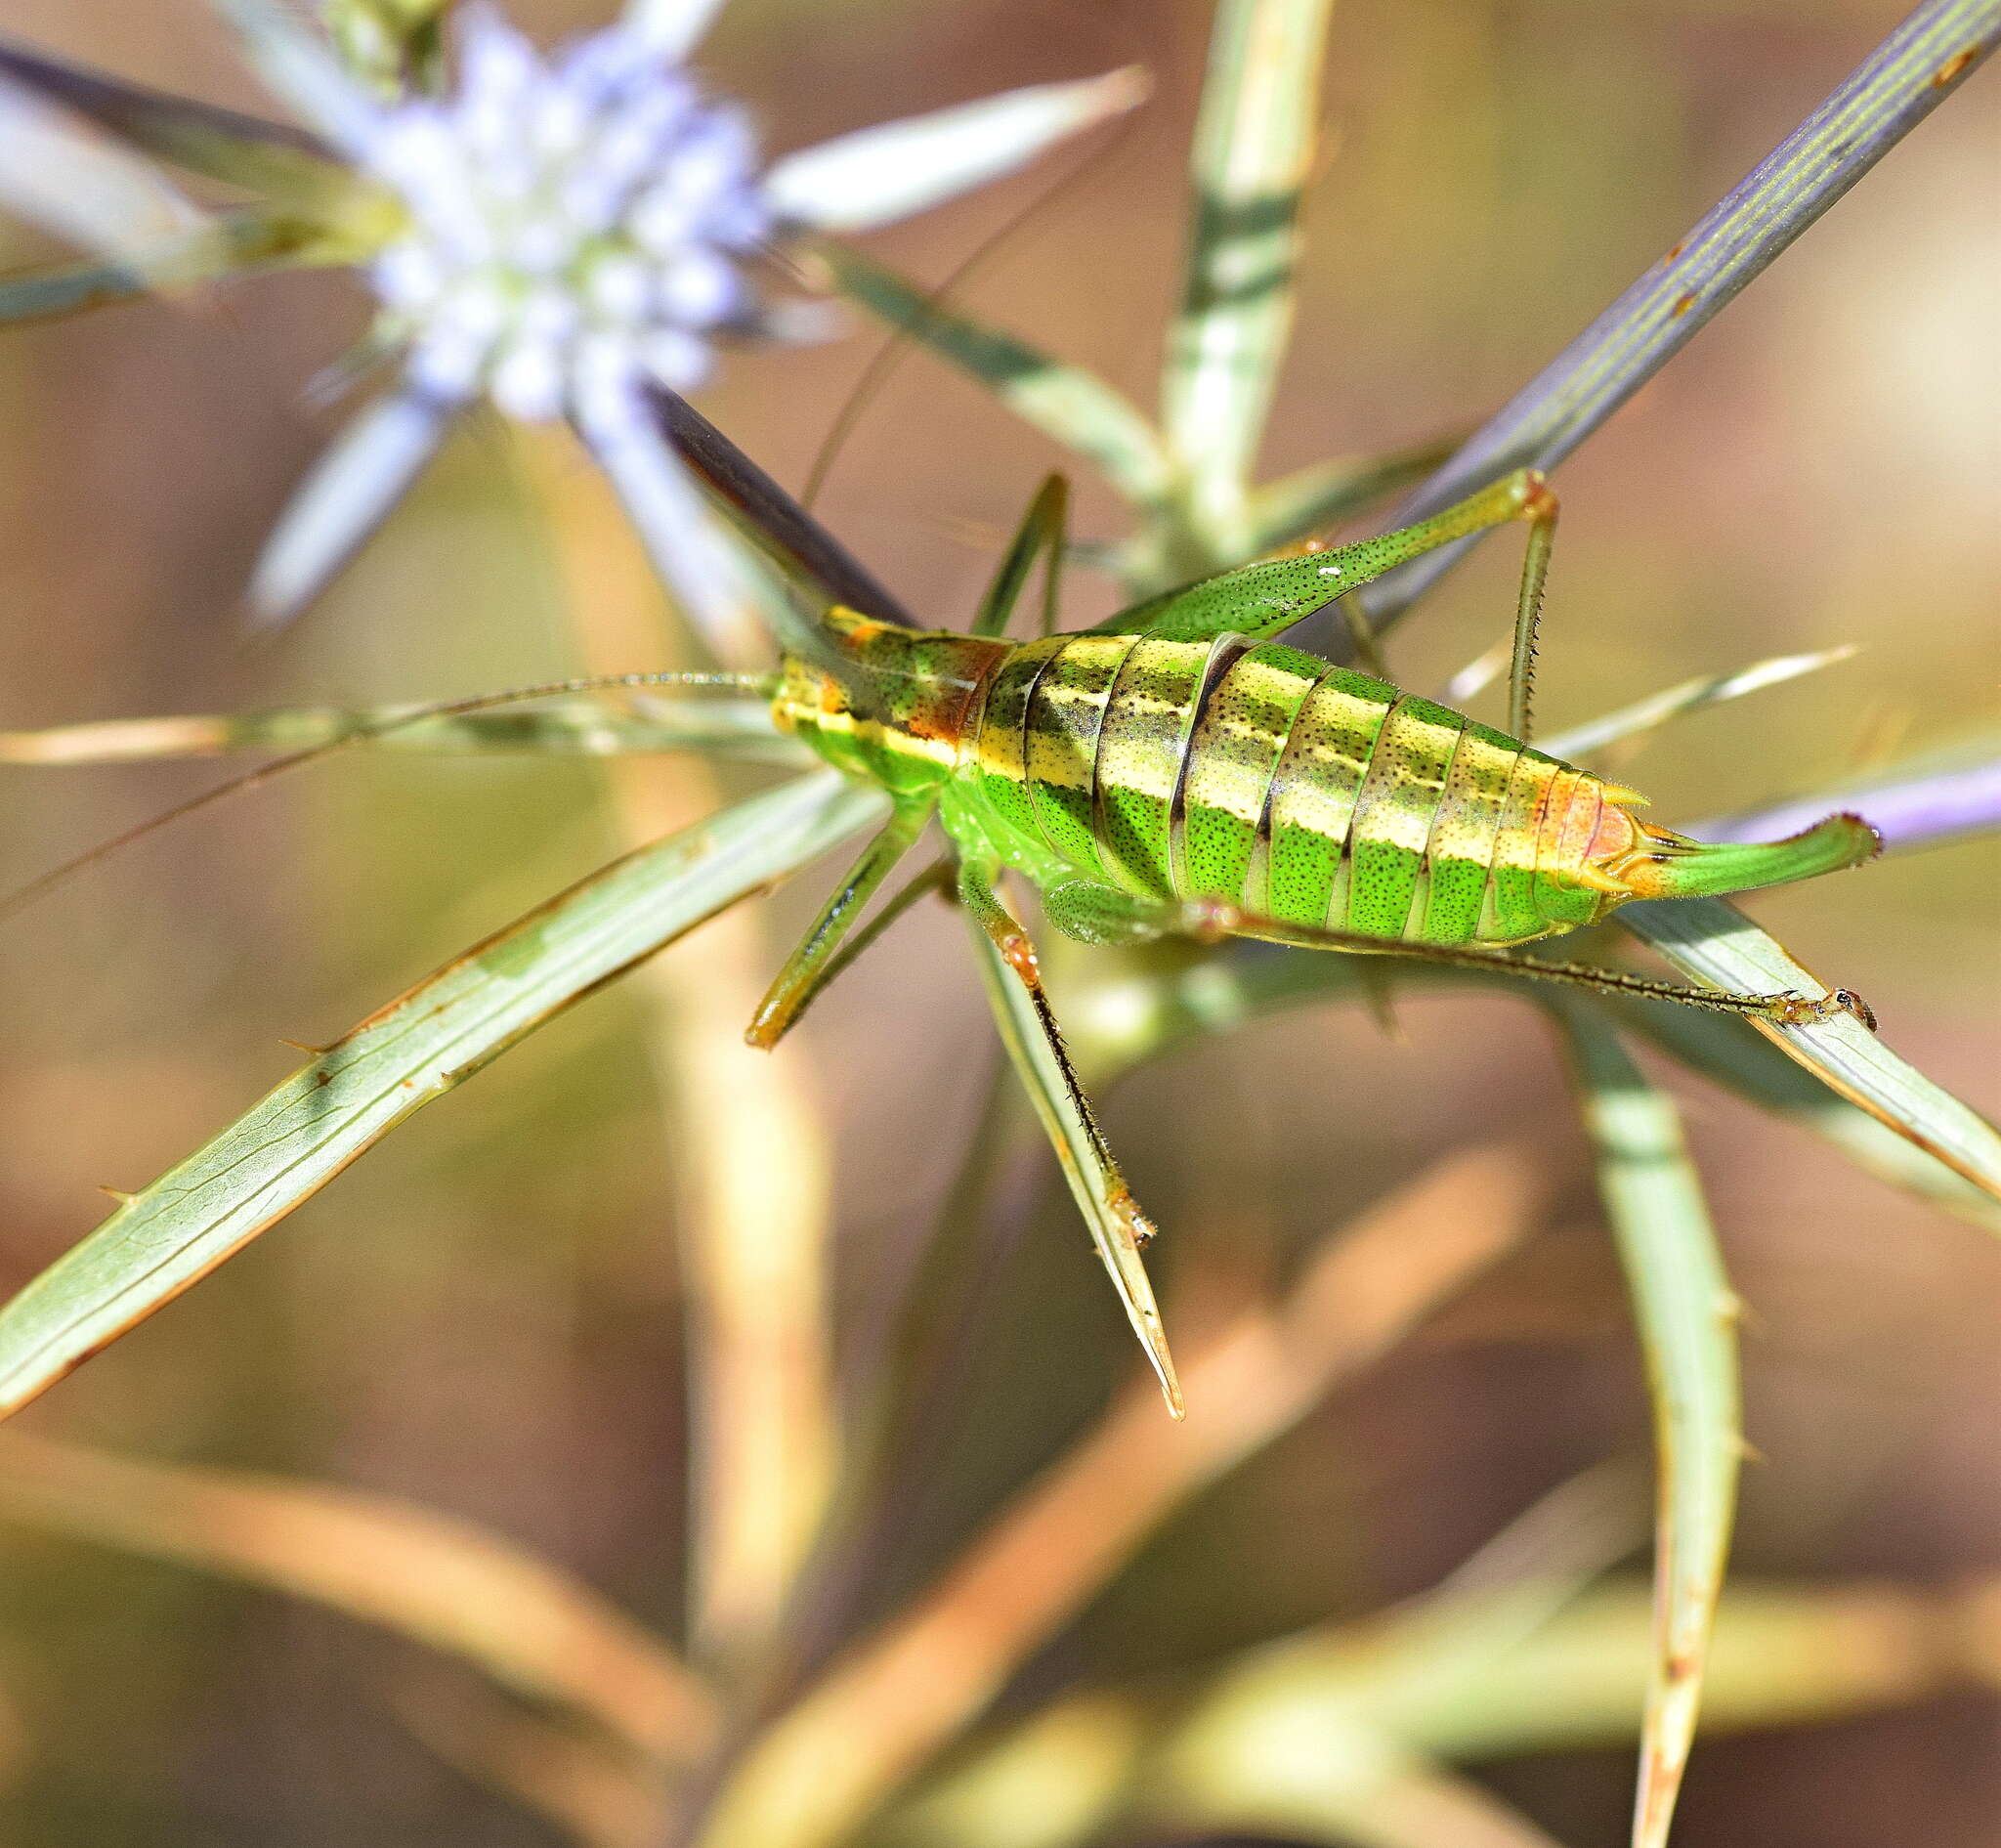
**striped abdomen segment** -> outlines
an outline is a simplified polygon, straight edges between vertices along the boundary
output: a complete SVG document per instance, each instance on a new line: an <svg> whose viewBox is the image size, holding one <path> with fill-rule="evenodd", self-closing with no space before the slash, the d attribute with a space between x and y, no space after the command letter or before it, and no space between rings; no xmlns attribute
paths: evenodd
<svg viewBox="0 0 2001 1848"><path fill-rule="evenodd" d="M1623 811L1607 805L1601 783L1446 709L1281 644L1166 642L1123 634L1057 637L1016 650L994 679L970 766L998 813L1081 873L1147 899L1221 899L1256 917L1393 940L1518 942L1593 921L1607 899L1589 863L1632 838Z"/></svg>

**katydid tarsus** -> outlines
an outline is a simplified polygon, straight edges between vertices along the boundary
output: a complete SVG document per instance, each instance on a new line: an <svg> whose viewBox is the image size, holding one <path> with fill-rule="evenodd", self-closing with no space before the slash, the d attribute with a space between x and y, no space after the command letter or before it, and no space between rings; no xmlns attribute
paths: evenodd
<svg viewBox="0 0 2001 1848"><path fill-rule="evenodd" d="M1011 1027L1010 1052L1055 1074L1081 1135L1050 1134L1173 1410L1180 1397L1135 1252L1151 1237L1067 1055L1029 931L1001 894L1008 874L1035 889L1049 927L1089 944L1249 937L1309 949L1401 956L1805 1024L1844 1011L1874 1027L1868 1008L1848 989L1818 999L1722 992L1511 953L1511 947L1597 923L1624 901L1743 892L1861 864L1878 849L1869 825L1845 813L1773 844L1704 844L1639 820L1638 794L1533 750L1531 697L1536 635L1557 502L1539 475L1522 470L1424 522L1347 545L1264 560L1150 599L1084 631L1055 630L1067 491L1053 476L1032 504L968 632L910 629L837 607L822 619L830 652L811 661L788 655L773 675L638 674L568 681L422 708L338 742L351 743L422 718L558 694L671 685L733 688L769 698L773 719L840 770L885 791L892 813L782 968L747 1030L753 1045L775 1045L830 981L913 899L936 888L956 896L1016 984L1039 1047ZM1518 520L1530 531L1512 641L1509 734L1273 639L1300 619L1408 560L1468 534ZM856 932L872 898L936 821L947 851ZM1039 561L1045 573L1039 638L1008 640L1008 623ZM175 813L325 753L325 746L282 758Z"/></svg>

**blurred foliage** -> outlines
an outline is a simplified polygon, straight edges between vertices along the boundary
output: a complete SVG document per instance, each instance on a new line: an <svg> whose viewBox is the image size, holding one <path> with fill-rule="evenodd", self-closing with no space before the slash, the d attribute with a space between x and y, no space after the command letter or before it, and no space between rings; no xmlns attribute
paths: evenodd
<svg viewBox="0 0 2001 1848"><path fill-rule="evenodd" d="M759 1271L718 1275L696 1086L727 1056L714 971L595 1001L543 1031L30 1416L101 1445L354 1484L506 1533L769 1702L815 1688L762 1742L788 1804L884 1792L992 1700L991 1726L887 1824L897 1841L967 1848L1189 1829L1288 1840L1611 1841L1623 1830L1647 1623L1636 1587L1576 1588L1632 1540L1505 1547L1471 1582L1430 1588L1554 1483L1645 1440L1646 1412L1578 1135L1535 1013L1520 1001L1400 976L1373 1010L1359 985L1128 1076L1106 1114L1143 1194L1173 1205L1160 1264L1198 1413L1178 1432L1125 1378L1123 1333L1044 1160L1000 1109L952 1179L990 1061L956 930L922 911L831 995L802 1036L840 1182L830 1261L834 1407L873 1509L841 1499L782 1629L760 1647L716 1620L710 1475L688 1473L716 1289L757 1292ZM1969 213L2001 122L1989 83L1958 100L1571 464L1544 660L1551 715L1585 717L1757 655L1867 643L1865 692L1818 676L1649 733L1622 769L1690 815L1813 789L1993 715L1991 230ZM2001 1796L1973 1689L1996 1683L1991 1359L1992 1250L1919 1202L1668 1068L1750 1322L1745 1591L1724 1604L1708 1705L1720 1726L1844 1720L1699 1753L1677 1840L1696 1848L1984 1848ZM360 324L342 284L306 278L225 307L130 309L0 343L12 599L8 725L182 710L357 708L674 657L627 542L521 447L469 435L296 639L246 654L226 619L249 555L317 440L295 390ZM1337 12L1325 107L1335 146L1304 195L1299 328L1259 473L1411 451L1506 396L1868 48L1881 9L1761 0L1439 5L1352 0ZM88 1188L164 1170L296 1061L272 1036L323 1040L692 800L684 768L441 756L366 755L130 854L10 927L4 1064L11 1276L32 1276L89 1223ZM528 1707L315 1611L9 1526L0 1814L35 1841L643 1842L661 1838L660 1769L579 1727L553 1682ZM871 3L738 0L712 47L717 80L760 99L786 146L877 112L1131 58L1161 73L1161 104L964 285L968 306L1144 400L1175 286L1172 237L1209 7ZM1993 1101L1992 838L1760 899L1761 919L1878 1005L1891 1044L1946 1084ZM1047 452L996 407L921 361L897 372L833 471L822 512L926 620L963 622L989 562L962 530L1004 531ZM6 24L131 76L255 107L197 8L16 2ZM861 362L853 346L769 358L722 384L710 414L782 478L798 479ZM197 786L169 770L10 768L9 863L31 870ZM115 1520L119 1464L80 1462L84 1513L58 1513L48 1451L0 1456L13 1517L241 1573L242 1564ZM1506 601L1498 559L1449 584L1395 640L1399 676L1426 687L1489 645ZM1035 193L1030 182L881 240L897 270L935 279ZM1079 958L1057 980L1110 1041L1129 980ZM1292 1739L1318 1779L1280 1814L1257 1757ZM795 934L811 894L783 894L738 953ZM323 1567L356 1546L306 1522L290 1557ZM595 21L580 1L521 8L549 30ZM324 1600L280 1555L250 1575ZM482 1617L527 1612L520 1594L477 1593ZM223 1497L285 1485L188 1479ZM1837 1133L1821 1090L1793 1112ZM1174 972L1199 1007L1220 978Z"/></svg>

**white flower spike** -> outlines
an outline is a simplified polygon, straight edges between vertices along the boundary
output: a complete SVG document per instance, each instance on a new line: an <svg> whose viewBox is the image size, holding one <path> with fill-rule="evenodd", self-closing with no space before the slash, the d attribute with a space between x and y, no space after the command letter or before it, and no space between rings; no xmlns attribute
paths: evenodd
<svg viewBox="0 0 2001 1848"><path fill-rule="evenodd" d="M722 4L722 0L629 0L624 17L626 27L663 59L677 62L685 59L703 35Z"/></svg>
<svg viewBox="0 0 2001 1848"><path fill-rule="evenodd" d="M860 232L911 215L1012 171L1022 163L1022 146L1044 147L1135 107L1149 95L1150 82L1138 67L1126 67L1092 79L1028 87L913 118L866 128L778 160L766 175L765 194L779 221L824 231Z"/></svg>
<svg viewBox="0 0 2001 1848"><path fill-rule="evenodd" d="M67 242L142 271L177 261L196 239L213 231L212 218L174 189L154 167L64 108L9 77L0 76L0 201L8 210Z"/></svg>
<svg viewBox="0 0 2001 1848"><path fill-rule="evenodd" d="M234 29L255 68L273 92L290 104L306 122L344 154L355 156L366 146L374 131L379 109L366 88L347 77L331 47L276 0L212 0L227 23Z"/></svg>
<svg viewBox="0 0 2001 1848"><path fill-rule="evenodd" d="M787 236L872 227L915 212L1020 166L1062 139L1133 105L1144 92L1135 72L1035 87L841 137L764 167L750 120L733 104L706 96L683 63L721 0L632 0L620 21L546 55L485 4L459 14L455 87L384 105L342 71L330 51L269 0L216 0L266 76L398 209L399 230L368 265L378 302L377 345L403 354L404 388L333 449L281 521L252 588L260 616L282 621L316 595L410 485L455 410L483 400L522 421L571 420L607 469L662 577L723 654L741 660L754 650L730 552L647 407L650 391L691 392L708 379L721 339L802 337L798 303L763 301L750 274L762 251Z"/></svg>

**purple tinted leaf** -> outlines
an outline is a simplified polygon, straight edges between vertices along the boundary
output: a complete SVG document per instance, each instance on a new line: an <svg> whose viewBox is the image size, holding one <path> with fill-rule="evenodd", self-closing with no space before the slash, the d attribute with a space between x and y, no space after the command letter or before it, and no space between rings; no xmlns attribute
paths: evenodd
<svg viewBox="0 0 2001 1848"><path fill-rule="evenodd" d="M1937 770L1831 792L1825 795L1781 803L1742 815L1702 824L1691 831L1704 838L1726 841L1780 838L1812 825L1834 808L1852 808L1877 829L1887 850L1904 850L1937 844L1965 836L2001 827L2001 758L1969 766Z"/></svg>
<svg viewBox="0 0 2001 1848"><path fill-rule="evenodd" d="M1552 468L1590 436L1701 328L1957 87L2001 43L2001 0L1926 0L1787 139L1514 398L1396 513L1397 525L1427 517L1517 466ZM1364 599L1377 628L1394 621L1475 541L1468 539L1439 551L1387 579Z"/></svg>

